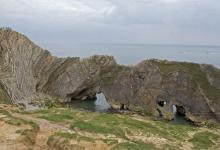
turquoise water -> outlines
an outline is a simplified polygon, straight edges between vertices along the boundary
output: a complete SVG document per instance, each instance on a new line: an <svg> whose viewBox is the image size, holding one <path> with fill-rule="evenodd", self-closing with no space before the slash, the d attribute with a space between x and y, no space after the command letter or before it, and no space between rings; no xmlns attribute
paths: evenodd
<svg viewBox="0 0 220 150"><path fill-rule="evenodd" d="M73 101L71 104L71 107L76 108L78 108L85 111L100 112L108 113L112 113L111 107L110 106L107 101L105 97L102 93L96 95L97 99L91 100L80 101L82 100ZM184 116L181 115L176 112L176 108L172 109L174 110L173 112L175 115L174 119L170 122L173 124L181 124L190 125L190 122L185 119Z"/></svg>
<svg viewBox="0 0 220 150"><path fill-rule="evenodd" d="M105 97L101 92L100 94L98 94L96 95L96 99L92 100L83 100L85 101L80 100L72 101L71 106L77 108L79 108L83 110L91 111L106 112L110 109L110 106L107 101Z"/></svg>
<svg viewBox="0 0 220 150"><path fill-rule="evenodd" d="M182 124L189 125L192 123L188 121L184 118L184 116L177 114L175 114L175 117L173 121L172 119L172 123L175 124Z"/></svg>

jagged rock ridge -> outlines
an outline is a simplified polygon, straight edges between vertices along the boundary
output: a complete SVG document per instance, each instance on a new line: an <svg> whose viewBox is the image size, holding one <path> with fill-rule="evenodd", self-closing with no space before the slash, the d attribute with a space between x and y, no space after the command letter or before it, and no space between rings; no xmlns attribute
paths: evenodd
<svg viewBox="0 0 220 150"><path fill-rule="evenodd" d="M146 60L134 66L124 66L118 65L112 56L93 56L87 59L73 58L58 58L51 55L48 51L44 50L36 45L23 35L17 32L7 29L2 28L0 31L0 100L11 101L15 103L28 103L35 100L39 100L47 98L58 98L60 101L85 100L95 97L96 93L102 92L106 97L109 103L113 108L120 109L126 109L144 112L151 115L157 116L161 116L167 119L172 119L174 115L173 112L173 106L176 106L178 112L182 114L187 118L194 121L209 119L216 119L220 120L220 70L210 65L201 65L192 63L180 62L173 62L154 60Z"/></svg>

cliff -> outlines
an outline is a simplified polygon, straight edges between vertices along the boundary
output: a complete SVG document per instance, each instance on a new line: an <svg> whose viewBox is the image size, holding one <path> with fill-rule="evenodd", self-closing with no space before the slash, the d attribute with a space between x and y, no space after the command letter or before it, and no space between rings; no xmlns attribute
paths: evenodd
<svg viewBox="0 0 220 150"><path fill-rule="evenodd" d="M95 97L96 93L102 92L106 97L109 103L113 108L120 109L128 109L133 111L140 112L150 115L162 117L169 120L174 117L173 110L173 106L176 106L178 112L183 115L188 119L192 121L200 121L208 119L215 119L220 120L220 70L210 65L202 65L193 63L181 62L174 62L155 60L146 60L134 66L124 66L118 65L112 56L100 56L96 55L86 59L74 58L58 58L51 55L48 51L41 48L33 43L25 36L15 31L2 28L0 31L0 97L1 101L27 104L33 101L53 98L57 98L59 101L66 102L77 100L86 100Z"/></svg>

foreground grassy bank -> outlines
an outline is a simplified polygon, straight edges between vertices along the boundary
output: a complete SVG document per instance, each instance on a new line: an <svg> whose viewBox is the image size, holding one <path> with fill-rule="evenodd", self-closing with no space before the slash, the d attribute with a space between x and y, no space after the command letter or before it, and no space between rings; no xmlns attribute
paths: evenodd
<svg viewBox="0 0 220 150"><path fill-rule="evenodd" d="M126 149L130 150L159 149L175 150L182 149L211 149L215 150L220 148L220 131L217 127L213 128L201 127L197 127L189 125L176 124L169 122L161 121L134 115L104 114L106 113L89 112L81 111L76 109L62 108L55 108L45 109L33 112L24 112L14 108L15 107L10 107L10 109L4 105L4 107L0 107L0 115L5 117L1 117L0 121L13 126L18 127L24 124L29 125L37 134L30 138L37 140L28 145L28 148L38 149L36 147L42 144L45 149L105 149L122 150ZM25 133L17 131L16 134L20 134ZM23 120L19 123L15 123L19 120ZM10 122L8 118L13 118ZM38 138L42 138L39 142ZM23 141L24 144L26 141Z"/></svg>

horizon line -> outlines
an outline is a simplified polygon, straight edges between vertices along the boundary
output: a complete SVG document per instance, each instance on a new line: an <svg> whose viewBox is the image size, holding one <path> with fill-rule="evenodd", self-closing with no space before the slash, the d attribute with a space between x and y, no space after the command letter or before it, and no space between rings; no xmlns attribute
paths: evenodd
<svg viewBox="0 0 220 150"><path fill-rule="evenodd" d="M68 42L42 42L38 41L37 43L42 44L64 44L68 43L69 44L74 44L72 45L77 44L75 45L80 44L86 44L91 45L89 44L94 45L92 44L109 45L113 44L116 45L145 45L160 46L178 46L193 47L220 47L220 45L216 45L204 44L205 45L201 44L172 44L166 43L168 44L164 43L116 43L100 42L77 42L75 43L70 41Z"/></svg>

